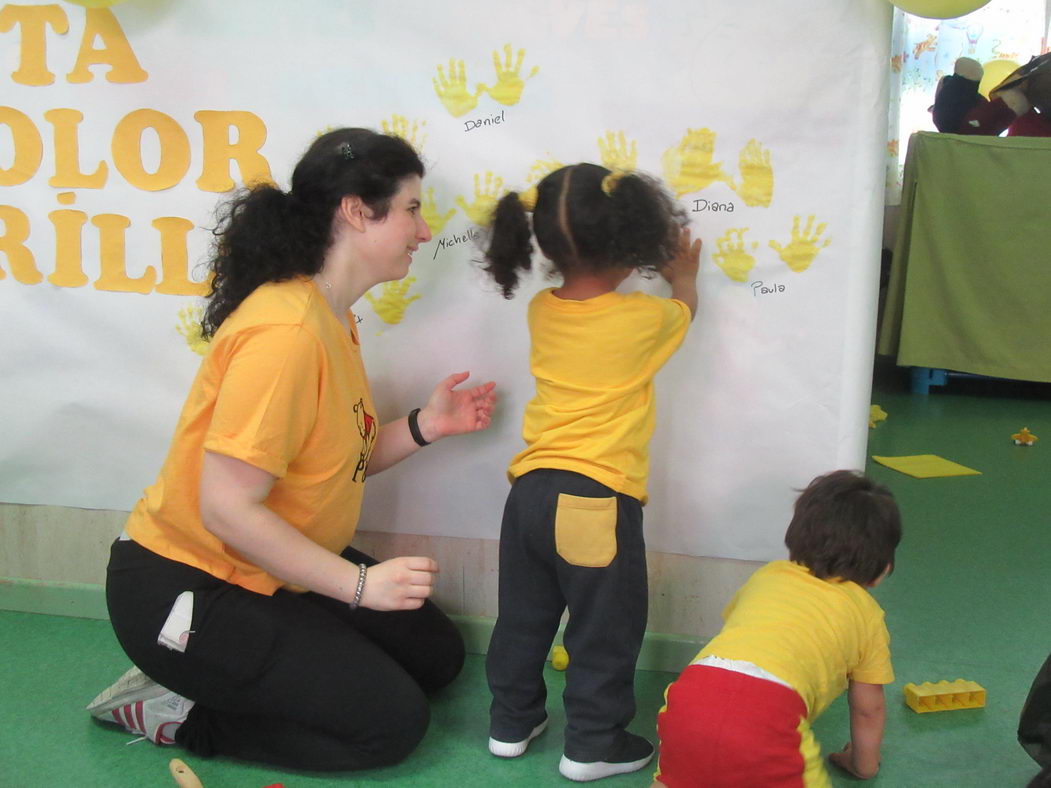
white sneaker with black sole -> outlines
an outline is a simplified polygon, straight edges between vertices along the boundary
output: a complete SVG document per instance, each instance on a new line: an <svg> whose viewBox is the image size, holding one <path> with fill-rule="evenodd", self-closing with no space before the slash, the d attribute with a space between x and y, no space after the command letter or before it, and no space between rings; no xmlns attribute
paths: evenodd
<svg viewBox="0 0 1051 788"><path fill-rule="evenodd" d="M654 746L644 738L626 731L619 747L604 760L591 762L582 762L573 760L563 755L559 765L559 771L563 777L573 781L583 782L596 780L615 775L634 772L643 768L652 760L654 753Z"/></svg>
<svg viewBox="0 0 1051 788"><path fill-rule="evenodd" d="M526 739L514 742L506 742L490 737L488 746L490 753L496 756L506 758L513 758L522 755L527 749L531 741L537 737L545 730L548 725L549 720L546 718L532 730Z"/></svg>

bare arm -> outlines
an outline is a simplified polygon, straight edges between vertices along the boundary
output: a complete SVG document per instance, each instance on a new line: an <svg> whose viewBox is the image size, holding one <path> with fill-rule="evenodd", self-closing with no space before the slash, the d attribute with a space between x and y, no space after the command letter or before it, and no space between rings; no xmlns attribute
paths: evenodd
<svg viewBox="0 0 1051 788"><path fill-rule="evenodd" d="M696 314L698 303L696 280L699 268L699 257L702 244L701 238L691 242L691 234L689 228L683 228L680 234L678 252L675 257L668 261L661 270L661 274L671 286L672 297L685 303L689 307L692 319Z"/></svg>
<svg viewBox="0 0 1051 788"><path fill-rule="evenodd" d="M490 382L468 389L454 388L469 377L468 371L450 375L437 385L427 403L418 413L418 424L422 437L429 443L448 436L481 430L489 426L495 402L494 383ZM409 430L407 417L380 427L368 467L368 475L374 475L394 465L417 451L420 447L413 438Z"/></svg>
<svg viewBox="0 0 1051 788"><path fill-rule="evenodd" d="M200 513L205 528L246 559L281 580L348 603L353 600L359 577L359 567L315 543L264 504L276 479L269 473L233 457L206 451L200 480ZM387 560L368 569L360 606L381 610L409 610L419 608L432 591L434 574L438 571L437 562L425 557L403 557Z"/></svg>
<svg viewBox="0 0 1051 788"><path fill-rule="evenodd" d="M886 713L883 685L850 681L848 696L850 708L851 740L842 751L830 754L829 758L831 762L840 768L862 779L870 779L878 773L880 764L880 752Z"/></svg>

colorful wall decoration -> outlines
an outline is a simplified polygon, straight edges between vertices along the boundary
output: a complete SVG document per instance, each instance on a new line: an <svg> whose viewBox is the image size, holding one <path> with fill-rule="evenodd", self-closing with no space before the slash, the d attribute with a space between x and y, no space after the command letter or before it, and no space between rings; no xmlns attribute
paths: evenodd
<svg viewBox="0 0 1051 788"><path fill-rule="evenodd" d="M435 382L456 369L499 383L501 409L488 433L446 442L371 480L362 528L476 538L497 538L509 459L520 449L520 414L532 394L524 310L532 293L548 284L542 266L512 302L503 299L477 268L481 221L506 189L525 190L562 163L588 160L662 176L680 200L703 247L699 315L684 346L658 378L658 418L646 519L651 550L760 560L782 555L781 539L795 490L825 470L863 465L880 246L889 4L882 0L839 2L559 0L512 4L410 0L393 4L314 0L309 3L261 3L256 0L128 0L120 4L22 1L0 5L3 95L0 106L0 501L128 510L158 470L187 387L206 348L196 324L207 285L203 269L217 202L233 188L269 179L283 185L312 136L329 128L356 124L399 134L416 146L429 166L423 209L435 237L417 253L409 278L376 287L355 307L380 418L395 419L423 402ZM662 281L632 278L626 286L664 293Z"/></svg>

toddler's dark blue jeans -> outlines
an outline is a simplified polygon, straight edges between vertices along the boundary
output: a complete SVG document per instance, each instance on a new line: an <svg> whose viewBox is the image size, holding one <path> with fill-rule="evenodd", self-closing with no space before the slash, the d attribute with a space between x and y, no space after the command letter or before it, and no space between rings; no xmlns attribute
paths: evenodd
<svg viewBox="0 0 1051 788"><path fill-rule="evenodd" d="M647 574L641 503L578 473L542 468L515 479L505 506L500 542L499 615L489 647L486 666L491 693L490 736L500 741L522 741L545 717L546 690L542 669L564 610L570 610L563 641L570 658L563 697L567 720L564 755L579 762L601 761L617 749L622 733L635 714L634 673L647 619Z"/></svg>

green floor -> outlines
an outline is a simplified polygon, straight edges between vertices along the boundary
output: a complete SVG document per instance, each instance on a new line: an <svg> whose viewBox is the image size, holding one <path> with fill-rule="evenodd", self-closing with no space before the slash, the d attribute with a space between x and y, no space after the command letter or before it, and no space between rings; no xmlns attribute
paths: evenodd
<svg viewBox="0 0 1051 788"><path fill-rule="evenodd" d="M1051 397L1046 387L958 382L927 397L910 396L896 370L880 372L873 400L891 415L872 432L868 454L937 454L983 471L983 476L918 481L873 464L868 471L895 491L904 514L905 535L894 574L876 593L887 612L898 682L888 689L889 709L882 773L870 784L906 788L949 785L965 788L1022 788L1037 768L1015 743L1014 728L1031 678L1051 648L1049 558L1051 554ZM0 786L7 788L139 788L171 785L166 762L180 752L143 743L123 745L130 737L114 727L91 723L81 706L127 665L105 621L0 612L0 642L4 666L0 697ZM568 786L557 774L562 716L558 702L550 703L554 729L537 740L524 757L509 762L490 757L485 750L487 697L482 657L471 656L461 680L434 702L432 727L418 751L403 765L366 774L320 776L286 772L219 759L186 758L207 788L261 788L278 782L289 788L317 786ZM985 709L917 715L900 703L902 683L957 678L976 680L989 690ZM637 732L652 735L655 714L670 674L639 671ZM826 749L841 746L848 737L845 703L841 697L814 726ZM1015 447L1008 437L1024 425L1045 439L1032 448ZM602 781L603 786L648 786L649 771ZM548 670L550 696L557 700L563 674ZM857 783L834 774L837 787Z"/></svg>

